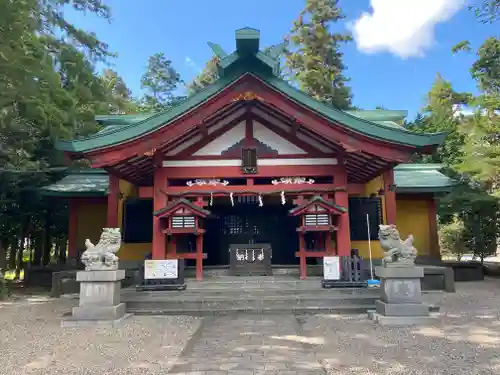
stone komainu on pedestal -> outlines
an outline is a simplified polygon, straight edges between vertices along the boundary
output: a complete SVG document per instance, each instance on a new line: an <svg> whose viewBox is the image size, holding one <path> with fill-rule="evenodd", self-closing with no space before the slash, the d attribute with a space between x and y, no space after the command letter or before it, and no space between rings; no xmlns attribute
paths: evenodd
<svg viewBox="0 0 500 375"><path fill-rule="evenodd" d="M99 241L96 245L92 244L87 238L86 245L87 250L82 255L82 262L86 267L85 271L78 271L76 280L80 282L80 293L79 306L72 309L72 317L63 322L63 326L76 326L99 323L111 323L118 322L124 318L126 314L125 304L120 302L120 296L121 282L125 277L125 270L118 270L118 257L114 254L119 250L121 243L121 236L119 228L104 228Z"/></svg>
<svg viewBox="0 0 500 375"><path fill-rule="evenodd" d="M369 317L383 325L408 325L418 323L429 319L429 306L422 303L421 280L424 275L424 267L416 267L414 263L417 251L413 245L413 238L412 234L405 241L401 240L395 225L379 225L379 236L380 242L384 252L384 266L375 267L375 272L381 281L380 289L381 293L380 299L376 301L376 311L369 311Z"/></svg>
<svg viewBox="0 0 500 375"><path fill-rule="evenodd" d="M414 236L411 233L406 240L402 241L395 225L379 225L379 238L381 246L384 251L384 258L385 263L389 263L413 265L418 252L413 245Z"/></svg>
<svg viewBox="0 0 500 375"><path fill-rule="evenodd" d="M103 230L99 242L95 245L87 238L85 242L86 250L82 255L81 260L85 266L85 270L89 271L92 270L118 270L118 257L115 255L118 251L121 245L121 234L119 228L103 228Z"/></svg>

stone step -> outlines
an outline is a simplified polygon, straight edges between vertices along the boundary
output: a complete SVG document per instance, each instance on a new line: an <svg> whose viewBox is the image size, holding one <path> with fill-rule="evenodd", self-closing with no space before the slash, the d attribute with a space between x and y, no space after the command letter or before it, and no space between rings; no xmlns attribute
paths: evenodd
<svg viewBox="0 0 500 375"><path fill-rule="evenodd" d="M122 300L153 300L190 299L190 298L201 299L211 297L231 299L262 298L308 298L322 298L326 299L331 298L356 297L370 297L377 298L381 295L379 290L365 289L291 289L260 289L256 288L252 289L226 289L221 288L217 289L187 289L184 291L147 291L143 292L129 291L122 291Z"/></svg>
<svg viewBox="0 0 500 375"><path fill-rule="evenodd" d="M302 295L298 298L291 296L246 296L239 298L227 298L227 296L215 296L183 297L158 300L154 300L150 298L132 299L125 301L129 312L140 310L145 311L159 311L178 310L182 311L232 309L270 309L279 307L287 309L300 308L307 308L311 306L322 308L329 308L355 306L363 305L375 307L375 300L378 298L374 296L348 296L329 298Z"/></svg>
<svg viewBox="0 0 500 375"><path fill-rule="evenodd" d="M154 293L165 293L163 292L141 292L141 296L137 298L130 294L122 293L122 300L141 299L153 299L157 300L168 299L172 299L195 298L202 299L206 297L220 297L230 299L236 299L254 297L254 298L267 297L271 298L278 297L284 297L299 298L311 296L319 297L327 299L330 298L335 298L343 296L353 296L378 298L381 293L362 293L348 294L350 293L340 294L335 292L333 293L329 290L317 290L313 291L303 290L292 290L294 289L276 291L270 290L247 290L239 291L217 290L212 290L189 291L181 292L173 291L163 295Z"/></svg>
<svg viewBox="0 0 500 375"><path fill-rule="evenodd" d="M137 315L180 315L201 316L224 315L229 315L242 313L249 314L295 314L299 315L312 314L358 314L365 313L370 310L374 309L375 304L368 304L364 305L349 305L329 307L321 306L282 306L260 307L214 307L206 309L171 308L165 309L161 308L155 309L146 309L135 307L127 307L127 312L133 313Z"/></svg>

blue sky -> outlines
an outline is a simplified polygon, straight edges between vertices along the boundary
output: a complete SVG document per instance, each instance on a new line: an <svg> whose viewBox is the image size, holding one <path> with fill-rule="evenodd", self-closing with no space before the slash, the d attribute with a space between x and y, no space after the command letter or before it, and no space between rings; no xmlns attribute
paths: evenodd
<svg viewBox="0 0 500 375"><path fill-rule="evenodd" d="M475 85L468 71L474 59L474 54L452 55L451 47L461 40L468 39L476 49L486 37L494 34L492 26L479 24L462 0L366 0L341 0L340 5L347 17L346 22L337 26L339 30L352 28L357 40L343 48L347 70L354 96L354 104L365 109L372 109L379 105L392 109L408 109L411 117L420 110L437 72L452 82L456 90L475 91ZM170 59L185 81L189 82L201 69L212 53L207 45L208 41L220 44L229 53L235 48L234 30L247 26L261 30L261 46L279 43L287 32L305 4L305 0L253 0L248 2L231 0L141 0L106 0L112 9L113 19L111 23L86 15L69 12L67 17L80 27L95 32L119 56L111 62L111 67L121 75L136 96L140 95L140 78L145 69L148 57L157 52L163 52ZM368 13L364 20L358 22L363 13Z"/></svg>

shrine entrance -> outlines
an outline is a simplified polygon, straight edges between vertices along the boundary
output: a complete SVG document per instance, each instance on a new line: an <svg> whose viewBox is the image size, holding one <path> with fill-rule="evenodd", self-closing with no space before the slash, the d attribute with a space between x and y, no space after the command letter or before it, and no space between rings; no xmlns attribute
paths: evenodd
<svg viewBox="0 0 500 375"><path fill-rule="evenodd" d="M298 225L298 218L289 215L289 210L294 207L291 203L282 205L278 198L275 203L266 201L263 206L259 206L257 196L239 196L234 198L234 207L227 198L225 199L215 200L213 205L209 207L211 214L205 221L206 232L205 236L204 251L208 255L203 265L213 266L229 265L229 249L232 244L270 244L272 251L272 264L279 265L299 265L299 260L295 254L298 248L298 235L296 229Z"/></svg>

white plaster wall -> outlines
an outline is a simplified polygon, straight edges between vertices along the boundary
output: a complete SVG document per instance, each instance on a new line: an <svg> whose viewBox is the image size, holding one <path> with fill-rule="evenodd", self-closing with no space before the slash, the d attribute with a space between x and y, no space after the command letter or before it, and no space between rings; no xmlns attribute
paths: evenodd
<svg viewBox="0 0 500 375"><path fill-rule="evenodd" d="M237 125L196 152L192 155L199 156L214 156L221 155L222 152L241 140L245 137L245 130L246 124L244 120Z"/></svg>
<svg viewBox="0 0 500 375"><path fill-rule="evenodd" d="M278 154L282 155L299 154L306 154L308 153L287 140L283 138L269 129L263 125L256 121L253 121L253 130L254 138L264 143L273 149L278 151Z"/></svg>

